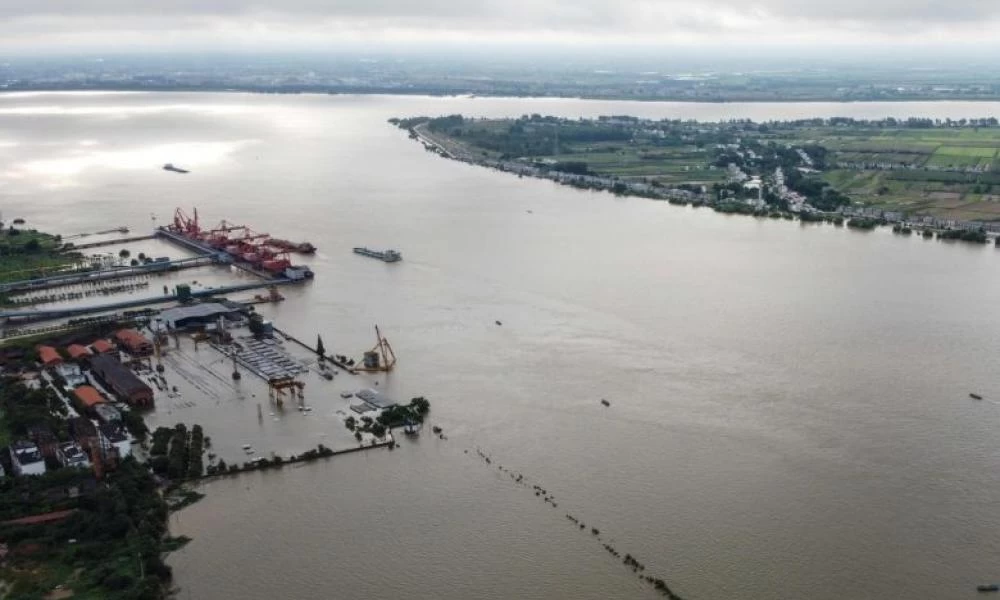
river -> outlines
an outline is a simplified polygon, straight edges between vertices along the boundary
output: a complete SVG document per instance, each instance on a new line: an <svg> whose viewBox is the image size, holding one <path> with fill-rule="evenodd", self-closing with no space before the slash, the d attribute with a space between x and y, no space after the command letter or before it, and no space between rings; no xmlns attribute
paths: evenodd
<svg viewBox="0 0 1000 600"><path fill-rule="evenodd" d="M373 344L372 324L379 323L399 357L398 369L378 382L395 397L427 396L447 440L425 433L393 452L376 451L205 484L206 498L172 517L172 530L194 540L170 559L184 598L581 598L656 598L655 592L600 546L605 543L632 554L685 598L854 599L974 597L974 584L1000 579L1000 473L998 352L1000 348L1000 251L986 247L740 216L565 188L544 180L524 179L438 158L385 122L389 117L457 113L497 117L536 112L570 117L612 114L703 119L919 116L949 118L1000 116L1000 103L710 104L610 102L575 100L201 94L38 94L0 94L0 207L3 218L23 217L36 227L69 233L125 224L139 230L167 221L175 206L196 207L205 223L228 219L320 247L311 264L318 278L266 312L281 326L308 339L320 332L328 349L355 353ZM350 254L354 245L398 248L405 261L391 266ZM556 509L497 468L501 464L555 495ZM160 170L166 161L192 170L187 176ZM565 514L587 523L580 531Z"/></svg>

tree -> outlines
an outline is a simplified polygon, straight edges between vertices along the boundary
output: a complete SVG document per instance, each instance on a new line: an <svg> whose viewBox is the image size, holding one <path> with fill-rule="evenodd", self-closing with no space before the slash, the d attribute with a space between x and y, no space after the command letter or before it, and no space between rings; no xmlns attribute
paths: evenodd
<svg viewBox="0 0 1000 600"><path fill-rule="evenodd" d="M131 255L130 251L127 249L121 249L119 253L119 257L122 259L128 259Z"/></svg>
<svg viewBox="0 0 1000 600"><path fill-rule="evenodd" d="M316 352L318 356L319 356L321 360L325 357L325 348L321 336L317 334L317 339Z"/></svg>
<svg viewBox="0 0 1000 600"><path fill-rule="evenodd" d="M41 249L41 245L37 239L31 239L26 243L24 247L24 251L31 254L38 253Z"/></svg>

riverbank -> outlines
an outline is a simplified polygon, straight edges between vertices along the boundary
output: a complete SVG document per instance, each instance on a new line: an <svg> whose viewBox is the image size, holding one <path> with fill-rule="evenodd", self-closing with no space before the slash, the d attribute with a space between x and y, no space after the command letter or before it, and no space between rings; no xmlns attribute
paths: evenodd
<svg viewBox="0 0 1000 600"><path fill-rule="evenodd" d="M693 163L689 153L672 158L662 150L663 129L647 129L665 125L632 117L602 117L596 121L560 120L536 115L515 120L474 121L455 115L441 118L389 119L390 123L406 131L427 150L445 158L523 177L545 179L582 190L603 191L619 196L636 196L686 206L711 208L717 212L765 218L795 220L805 223L828 223L860 230L892 225L895 232L916 230L926 237L981 243L991 242L1000 231L1000 225L990 220L962 220L933 217L922 211L912 214L891 203L883 207L854 204L829 182L815 176L828 150L812 145L805 150L789 146L784 154L772 145L765 150L760 145L735 138L737 144L717 144L712 154L703 154ZM635 155L635 166L594 170L594 161L601 165L608 156L627 153L620 145L607 146L609 140L618 140L626 147L636 144L635 137L639 129L657 141L627 152ZM552 129L548 136L536 133L512 142L505 138L505 127L511 123L511 132L516 128ZM583 133L589 146L567 146L563 140L574 133L560 131L578 126L588 128ZM931 177L959 177L983 172L974 166L952 171L933 170ZM486 141L469 141L469 123L489 137ZM533 146L541 157L520 156L512 158L510 152L525 151ZM751 166L766 158L771 166L754 176ZM971 179L967 187L977 193L983 191L978 179ZM455 136L434 129L458 126ZM663 161L669 175L665 178L655 166ZM945 200L951 201L956 192L947 192ZM912 164L906 166L909 176L914 173ZM993 179L983 184L988 192Z"/></svg>

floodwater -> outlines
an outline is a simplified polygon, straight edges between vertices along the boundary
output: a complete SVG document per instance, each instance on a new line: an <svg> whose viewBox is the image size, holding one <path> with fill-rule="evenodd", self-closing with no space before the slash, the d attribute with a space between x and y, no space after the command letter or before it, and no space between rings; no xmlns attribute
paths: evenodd
<svg viewBox="0 0 1000 600"><path fill-rule="evenodd" d="M373 325L378 322L400 359L392 375L355 378L400 398L426 395L447 440L425 433L392 452L381 450L207 483L207 498L174 516L172 528L195 539L171 559L183 597L202 598L655 598L656 594L600 546L604 542L633 555L685 598L861 599L973 597L975 584L1000 579L999 387L995 364L1000 345L1000 251L986 247L743 217L565 188L440 159L385 122L389 117L428 114L516 115L535 112L571 116L614 114L712 119L829 116L1000 116L996 103L720 104L637 103L569 100L195 94L0 95L0 195L4 219L20 215L37 227L68 233L125 225L138 229L165 222L179 205L211 226L223 218L317 246L314 283L283 291L289 300L260 310L306 341L321 333L328 351L357 355L374 343ZM204 410L199 415L208 435L228 429L227 419L256 419L247 411ZM397 248L405 260L391 266L350 253L356 245ZM315 446L317 430L301 425L302 450ZM535 483L554 496L558 509L533 494ZM166 161L192 170L187 176L163 171ZM523 474L529 486L518 485L499 466ZM587 523L581 531L565 514Z"/></svg>

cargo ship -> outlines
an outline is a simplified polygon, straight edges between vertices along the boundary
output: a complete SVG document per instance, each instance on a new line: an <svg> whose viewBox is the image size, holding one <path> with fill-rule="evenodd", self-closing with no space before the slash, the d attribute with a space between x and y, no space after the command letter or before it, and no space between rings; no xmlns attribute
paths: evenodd
<svg viewBox="0 0 1000 600"><path fill-rule="evenodd" d="M270 238L269 244L279 249L305 254L312 254L316 252L317 248L309 242L293 242L282 239Z"/></svg>
<svg viewBox="0 0 1000 600"><path fill-rule="evenodd" d="M379 259L387 263L400 261L402 257L400 253L391 249L383 251L372 250L365 247L355 247L353 250L354 253L361 255Z"/></svg>

